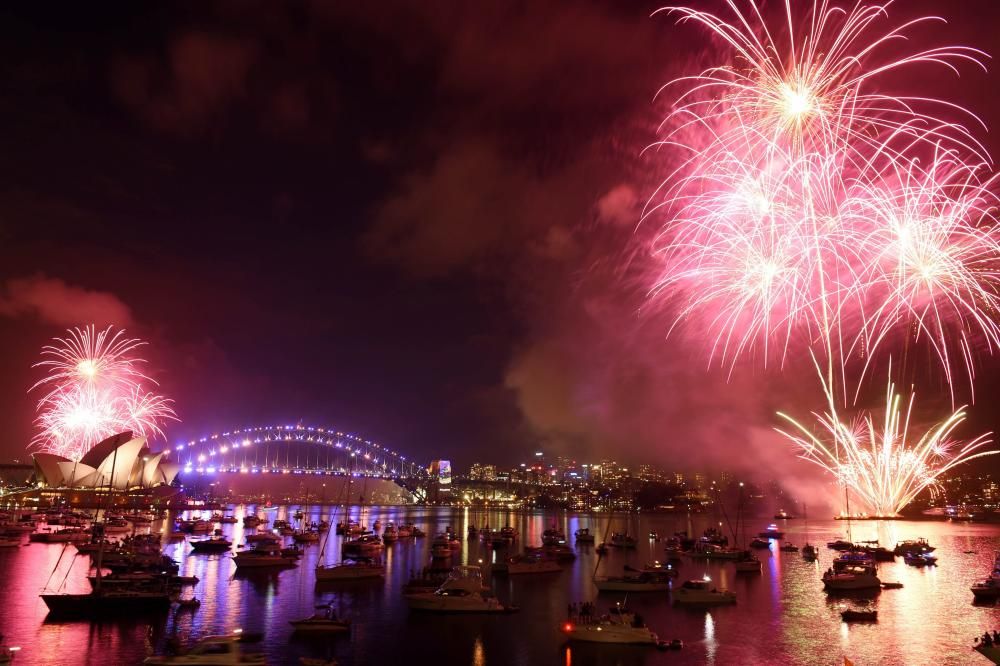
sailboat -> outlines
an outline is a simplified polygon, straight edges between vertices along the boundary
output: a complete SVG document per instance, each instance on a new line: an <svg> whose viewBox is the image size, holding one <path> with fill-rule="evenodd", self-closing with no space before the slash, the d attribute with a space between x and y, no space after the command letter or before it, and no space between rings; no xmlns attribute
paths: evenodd
<svg viewBox="0 0 1000 666"><path fill-rule="evenodd" d="M733 563L737 573L760 573L762 569L762 565L760 559L747 547L745 541L746 531L745 526L743 532L744 540L742 547ZM737 513L736 528L733 535L734 541L738 542L742 517L743 495L743 484L740 482L740 493Z"/></svg>
<svg viewBox="0 0 1000 666"><path fill-rule="evenodd" d="M165 612L169 609L171 600L166 576L142 580L127 586L102 586L102 570L104 546L105 542L102 525L98 524L94 526L94 538L99 544L95 563L96 575L92 590L87 593L42 592L40 596L53 616L91 617L96 615ZM108 507L112 506L117 450L113 459L108 486ZM66 550L65 545L53 570L54 575Z"/></svg>
<svg viewBox="0 0 1000 666"><path fill-rule="evenodd" d="M381 560L376 558L366 557L351 559L343 559L339 563L331 565L323 564L325 550L330 538L330 533L329 529L322 544L319 559L320 564L315 567L316 582L319 583L332 581L380 578L385 576L385 567ZM345 499L350 497L350 491L353 480L353 476L345 487ZM334 508L334 514L331 518L331 522L335 522L336 516L336 508ZM338 501L335 506L339 505Z"/></svg>
<svg viewBox="0 0 1000 666"><path fill-rule="evenodd" d="M818 548L814 545L810 544L808 538L808 521L807 508L805 504L803 504L803 516L805 524L806 538L806 542L801 551L802 558L806 561L813 562L818 559Z"/></svg>

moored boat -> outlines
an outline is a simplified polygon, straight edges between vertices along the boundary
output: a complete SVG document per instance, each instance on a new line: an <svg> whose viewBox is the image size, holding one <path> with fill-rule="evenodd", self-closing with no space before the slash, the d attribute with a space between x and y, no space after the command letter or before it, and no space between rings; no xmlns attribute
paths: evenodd
<svg viewBox="0 0 1000 666"><path fill-rule="evenodd" d="M736 593L725 589L720 590L711 584L711 580L707 576L702 579L696 579L687 581L679 588L675 590L673 595L674 603L680 605L724 605L736 603Z"/></svg>
<svg viewBox="0 0 1000 666"><path fill-rule="evenodd" d="M332 565L320 565L316 567L315 572L317 582L379 578L384 577L386 572L384 564L380 560L373 558L362 558L355 560L348 560Z"/></svg>
<svg viewBox="0 0 1000 666"><path fill-rule="evenodd" d="M455 613L507 613L517 610L516 607L504 605L483 585L481 570L477 567L460 566L455 568L442 585L433 592L421 591L404 595L410 610Z"/></svg>

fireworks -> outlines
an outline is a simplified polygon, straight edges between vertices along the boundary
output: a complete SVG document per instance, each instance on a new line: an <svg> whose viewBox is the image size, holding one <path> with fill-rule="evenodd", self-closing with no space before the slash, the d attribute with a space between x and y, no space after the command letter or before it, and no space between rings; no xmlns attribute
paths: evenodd
<svg viewBox="0 0 1000 666"><path fill-rule="evenodd" d="M48 392L38 401L36 423L38 433L31 443L35 448L78 461L92 446L111 435L130 430L139 435L150 436L163 435L160 425L164 420L176 418L169 399L145 390L142 384L153 381L142 372L143 360L131 355L144 342L124 337L124 331L113 332L111 328L98 332L93 326L68 330L67 338L55 338L55 344L42 347L43 360L34 366L45 368L48 374L30 389L43 388Z"/></svg>
<svg viewBox="0 0 1000 666"><path fill-rule="evenodd" d="M794 427L793 431L778 430L800 447L801 457L818 465L832 474L858 496L878 516L894 516L925 489L936 490L939 476L958 464L997 452L980 450L991 442L987 434L963 443L952 439L952 432L965 418L964 408L959 409L944 420L931 426L916 440L910 423L915 395L911 393L905 404L890 382L887 392L883 419L879 422L872 413L862 413L851 423L844 423L836 413L815 414L821 433L817 435L785 414L778 414Z"/></svg>
<svg viewBox="0 0 1000 666"><path fill-rule="evenodd" d="M963 368L971 388L975 354L1000 344L1000 328L994 319L1000 305L1000 242L992 177L985 176L990 159L971 131L953 118L976 121L972 114L943 98L887 95L886 75L906 67L941 66L954 70L963 62L980 63L985 53L960 45L899 53L911 47L906 35L920 24L944 21L928 16L897 25L887 23L890 2L875 6L858 1L845 10L829 0L815 0L798 15L787 0L780 20L770 21L753 2L726 1L734 21L685 7L662 10L705 27L731 49L734 58L672 82L663 88L676 94L662 143L679 160L645 213L665 212L668 220L656 241L663 272L654 281L653 294L671 301L679 314L675 326L687 323L709 336L710 358L733 365L744 355L786 364L792 350L806 350L816 366L828 403L820 421L833 449L823 448L818 437L789 435L815 463L827 455L823 465L865 498L876 512L894 513L940 473L986 443L982 437L963 447L942 447L942 441L964 417L961 409L912 448L899 427L898 402L887 406L886 428L876 437L869 415L865 434L841 424L838 404L857 398L876 357L892 343L927 344L938 361L954 399L955 368ZM889 457L874 466L862 453L873 445ZM926 442L941 460L919 453Z"/></svg>

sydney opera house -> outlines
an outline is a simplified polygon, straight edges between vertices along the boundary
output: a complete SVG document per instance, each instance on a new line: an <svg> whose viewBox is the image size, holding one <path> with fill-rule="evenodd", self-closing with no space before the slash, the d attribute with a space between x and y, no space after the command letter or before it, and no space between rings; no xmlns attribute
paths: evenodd
<svg viewBox="0 0 1000 666"><path fill-rule="evenodd" d="M109 437L89 450L80 461L75 461L50 453L34 453L34 479L36 488L59 489L95 490L107 489L119 491L144 490L170 486L181 467L164 459L165 452L154 452L150 450L144 437L133 437L131 431Z"/></svg>

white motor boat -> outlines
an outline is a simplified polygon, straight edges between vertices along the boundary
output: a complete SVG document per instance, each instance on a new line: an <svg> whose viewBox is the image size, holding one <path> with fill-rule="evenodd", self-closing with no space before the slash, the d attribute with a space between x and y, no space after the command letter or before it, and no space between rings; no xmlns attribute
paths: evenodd
<svg viewBox="0 0 1000 666"><path fill-rule="evenodd" d="M380 561L370 558L352 561L348 560L331 566L320 565L316 567L316 582L378 578L385 577L385 566Z"/></svg>
<svg viewBox="0 0 1000 666"><path fill-rule="evenodd" d="M507 564L507 575L513 575L551 573L557 573L562 571L562 568L557 561L534 555L523 555L514 557L508 559Z"/></svg>
<svg viewBox="0 0 1000 666"><path fill-rule="evenodd" d="M463 613L501 613L514 612L516 608L502 604L483 583L481 570L477 567L460 566L454 568L442 585L433 592L416 592L404 595L410 609L421 611Z"/></svg>
<svg viewBox="0 0 1000 666"><path fill-rule="evenodd" d="M202 639L189 650L182 654L169 656L155 656L146 658L142 663L149 665L223 666L241 664L266 664L266 658L264 654L246 652L243 647L246 643L255 642L238 633L233 635L209 636Z"/></svg>
<svg viewBox="0 0 1000 666"><path fill-rule="evenodd" d="M587 543L592 544L595 542L595 537L590 533L589 528L584 527L576 530L575 535L574 534L576 543L581 544Z"/></svg>
<svg viewBox="0 0 1000 666"><path fill-rule="evenodd" d="M881 589L881 580L876 576L874 567L864 566L846 567L839 571L828 570L822 577L825 589L829 591L862 590L871 589Z"/></svg>
<svg viewBox="0 0 1000 666"><path fill-rule="evenodd" d="M674 604L701 605L722 605L736 603L736 593L724 589L720 590L711 584L711 580L707 578L687 581L679 588L674 591Z"/></svg>

